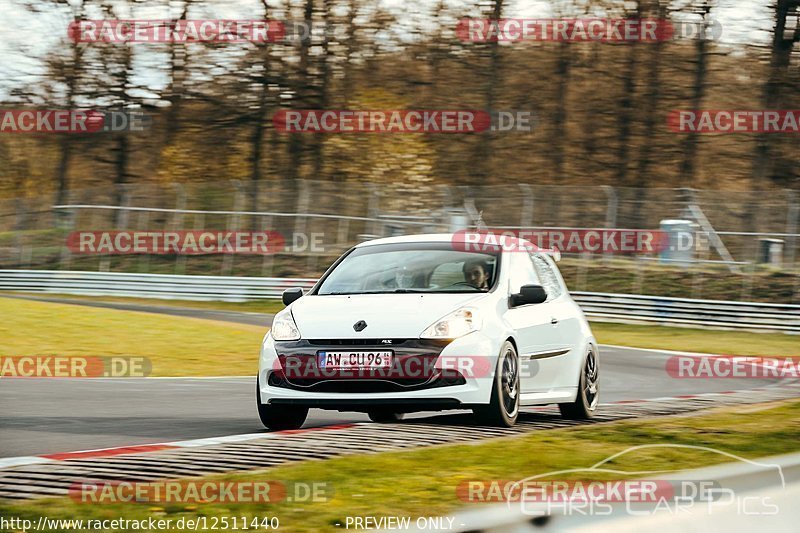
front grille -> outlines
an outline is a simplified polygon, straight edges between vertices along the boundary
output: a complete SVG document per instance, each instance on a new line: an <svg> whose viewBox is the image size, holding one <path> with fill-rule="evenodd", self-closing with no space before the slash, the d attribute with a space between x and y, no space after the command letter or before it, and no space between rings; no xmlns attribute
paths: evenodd
<svg viewBox="0 0 800 533"><path fill-rule="evenodd" d="M408 391L462 385L467 382L462 375L456 371L446 370L439 375L430 379L412 384L410 380L404 380L403 385L395 381L366 379L362 380L354 379L323 380L297 379L289 380L278 372L271 372L268 378L268 382L270 386L295 390L303 390L311 392L346 393L375 393Z"/></svg>
<svg viewBox="0 0 800 533"><path fill-rule="evenodd" d="M384 346L384 347L404 344L413 339L376 339L323 339L307 340L308 343L313 346Z"/></svg>
<svg viewBox="0 0 800 533"><path fill-rule="evenodd" d="M449 341L414 339L372 339L315 339L275 343L280 368L276 368L268 380L270 386L317 392L397 392L463 384L467 382L462 375L448 369L441 373L435 367L436 362ZM355 346L367 348L374 351L381 350L391 351L395 356L390 370L373 370L353 371L346 375L331 374L331 370L322 370L318 365L318 352L338 349L345 346ZM382 340L391 340L392 344L381 344Z"/></svg>

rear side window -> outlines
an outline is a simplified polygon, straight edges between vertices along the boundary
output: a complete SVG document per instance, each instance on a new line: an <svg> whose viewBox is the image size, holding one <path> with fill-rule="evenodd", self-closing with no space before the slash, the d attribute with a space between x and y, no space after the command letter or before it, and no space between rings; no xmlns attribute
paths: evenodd
<svg viewBox="0 0 800 533"><path fill-rule="evenodd" d="M551 266L545 258L537 254L530 256L544 288L548 296L547 301L555 299L561 296L564 292L558 277Z"/></svg>

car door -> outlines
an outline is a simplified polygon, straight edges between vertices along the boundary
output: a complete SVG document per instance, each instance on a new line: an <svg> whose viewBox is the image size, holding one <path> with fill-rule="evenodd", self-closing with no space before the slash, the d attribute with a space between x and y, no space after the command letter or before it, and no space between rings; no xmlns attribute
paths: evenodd
<svg viewBox="0 0 800 533"><path fill-rule="evenodd" d="M555 328L551 323L552 316L550 303L544 303L523 305L509 308L504 317L515 331L514 335L517 343L520 366L520 385L522 393L549 390L556 376L550 371L546 361L540 359L541 355L552 351L557 343ZM522 285L541 284L528 252L509 252L510 268L508 295L519 293Z"/></svg>
<svg viewBox="0 0 800 533"><path fill-rule="evenodd" d="M580 317L576 312L575 304L571 299L556 266L550 258L540 253L532 253L531 258L541 283L548 295L549 310L553 324L553 350L548 358L548 374L552 373L552 387L573 387L575 382L574 369L575 350L579 348L579 341L582 337Z"/></svg>

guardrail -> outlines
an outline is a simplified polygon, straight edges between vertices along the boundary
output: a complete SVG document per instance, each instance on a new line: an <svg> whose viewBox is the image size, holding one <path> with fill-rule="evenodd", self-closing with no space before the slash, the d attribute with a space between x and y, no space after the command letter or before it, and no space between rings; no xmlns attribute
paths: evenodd
<svg viewBox="0 0 800 533"><path fill-rule="evenodd" d="M106 296L175 299L206 301L241 301L259 299L280 299L283 290L293 287L311 288L317 280L311 279L178 275L78 271L0 270L0 290L27 292L37 292L93 296Z"/></svg>
<svg viewBox="0 0 800 533"><path fill-rule="evenodd" d="M263 299L279 299L283 290L292 287L311 288L317 280L304 278L273 278L171 275L103 272L28 270L0 270L0 291L35 292L92 296L105 296L217 301L239 301ZM800 305L704 300L623 294L572 292L573 296L588 317L594 320L739 329L779 331L789 333L800 333Z"/></svg>

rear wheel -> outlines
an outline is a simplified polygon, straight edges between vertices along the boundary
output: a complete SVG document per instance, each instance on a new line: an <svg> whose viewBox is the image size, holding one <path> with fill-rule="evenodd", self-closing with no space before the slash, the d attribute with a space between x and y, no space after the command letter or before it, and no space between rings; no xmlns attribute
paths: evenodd
<svg viewBox="0 0 800 533"><path fill-rule="evenodd" d="M506 341L501 350L494 378L489 405L473 408L474 412L480 422L488 425L504 427L510 427L514 425L518 417L520 401L519 362L515 348L510 341Z"/></svg>
<svg viewBox="0 0 800 533"><path fill-rule="evenodd" d="M397 422L401 421L404 417L404 413L399 413L390 411L382 410L373 410L366 413L373 422L382 423L390 423Z"/></svg>
<svg viewBox="0 0 800 533"><path fill-rule="evenodd" d="M585 359L583 367L580 376L576 398L573 402L560 404L559 407L562 417L569 419L580 420L590 419L594 417L599 401L599 391L598 374L599 366L597 356L593 348L590 348Z"/></svg>
<svg viewBox="0 0 800 533"><path fill-rule="evenodd" d="M307 417L309 409L300 407L290 406L278 406L266 404L262 404L260 398L260 388L258 379L257 378L256 396L256 400L259 417L263 425L267 428L273 430L280 430L299 429L304 423Z"/></svg>

